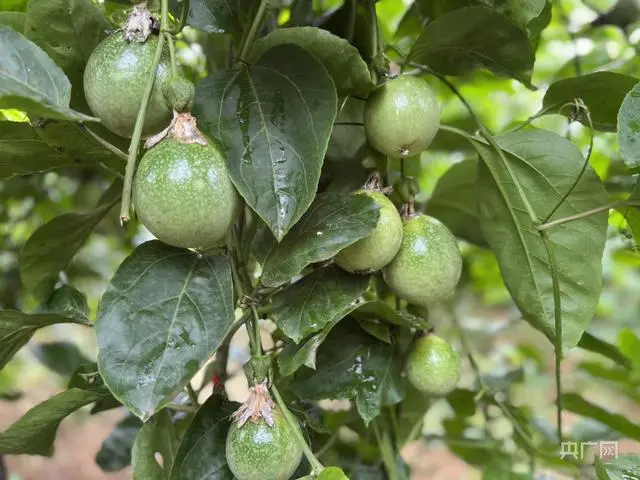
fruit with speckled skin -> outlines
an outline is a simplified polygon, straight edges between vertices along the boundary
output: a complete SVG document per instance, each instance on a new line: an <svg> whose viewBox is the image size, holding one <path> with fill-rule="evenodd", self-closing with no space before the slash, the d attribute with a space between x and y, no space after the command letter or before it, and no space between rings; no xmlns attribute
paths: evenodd
<svg viewBox="0 0 640 480"><path fill-rule="evenodd" d="M401 245L403 225L402 220L395 206L382 192L364 189L356 192L354 194L366 195L373 199L378 206L380 215L376 227L371 234L344 249L335 256L334 260L338 266L351 273L367 273L381 269L395 257Z"/></svg>
<svg viewBox="0 0 640 480"><path fill-rule="evenodd" d="M226 457L229 467L237 480L285 480L290 478L300 463L302 456L302 449L296 439L295 433L291 429L277 406L273 411L274 425L270 426L262 419L255 423L250 420L240 427L234 422L230 428L226 441Z"/></svg>
<svg viewBox="0 0 640 480"><path fill-rule="evenodd" d="M462 258L455 237L448 228L437 219L424 215L417 215L405 221L403 231L403 240L397 255L383 270L383 276L388 286L400 297L415 305L426 307L433 303L442 301L451 297L460 278L462 267Z"/></svg>
<svg viewBox="0 0 640 480"><path fill-rule="evenodd" d="M426 394L437 396L446 395L456 388L461 373L460 356L447 341L431 333L418 339L413 346L407 358L406 367L407 378L415 388Z"/></svg>
<svg viewBox="0 0 640 480"><path fill-rule="evenodd" d="M438 131L440 120L440 108L435 94L429 85L422 79L412 76L402 76L395 79L389 80L370 96L366 103L364 115L364 125L368 141L377 150L393 158L398 158L412 156L422 151L428 147Z"/></svg>
<svg viewBox="0 0 640 480"><path fill-rule="evenodd" d="M163 84L163 94L168 105L178 112L188 112L192 109L195 93L195 85L189 80L179 75L177 75L172 77Z"/></svg>
<svg viewBox="0 0 640 480"><path fill-rule="evenodd" d="M171 138L163 140L145 154L140 162L133 184L133 199L137 214L147 229L163 242L177 247L190 248L205 248L221 244L237 216L240 204L239 197L228 175L224 158L216 147L211 143L205 146L198 144L185 144Z"/></svg>
<svg viewBox="0 0 640 480"><path fill-rule="evenodd" d="M116 32L101 42L90 55L84 74L84 91L87 102L94 115L100 118L105 127L119 135L128 138L132 136L136 119L153 61L159 37L152 35L143 43L133 41L129 42L124 39L122 32ZM151 135L165 128L171 120L172 112L163 95L162 85L170 76L170 57L166 49L162 55L149 103L143 131L144 136Z"/></svg>

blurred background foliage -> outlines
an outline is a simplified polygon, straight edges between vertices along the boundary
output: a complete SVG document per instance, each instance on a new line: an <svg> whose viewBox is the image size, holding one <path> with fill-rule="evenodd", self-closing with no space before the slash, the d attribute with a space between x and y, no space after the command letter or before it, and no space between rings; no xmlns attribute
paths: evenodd
<svg viewBox="0 0 640 480"><path fill-rule="evenodd" d="M533 76L534 92L515 80L500 79L482 70L453 82L493 133L503 132L529 119L540 110L547 85L559 79L605 70L640 77L640 11L605 13L622 6L611 0L554 0L550 23L540 36ZM465 268L454 312L477 354L480 366L517 406L531 407L544 431L553 432L552 346L521 319L504 286L493 252L463 241ZM632 374L624 373L611 361L578 349L570 353L566 362L565 389L579 389L586 398L640 420L640 347L640 253L626 216L637 212L611 211L608 243L603 260L605 282L597 314L588 332L619 346L632 365ZM0 180L0 308L34 311L45 307L22 289L18 264L20 250L34 230L61 213L92 210L109 184L109 173L78 168ZM21 393L41 399L65 385L69 373L86 358L95 359L95 337L92 331L67 325L58 325L41 331L0 373L0 396L6 401L19 399ZM57 283L70 286L86 296L90 320L95 318L98 300L117 266L134 247L150 237L140 226L121 230L116 210L106 216ZM443 132L417 162L407 162L420 187L418 200L427 210L447 208L446 199L433 204L429 201L441 177L456 168L467 168L476 156L462 138ZM178 41L178 56L188 75L195 80L226 64L228 39L224 34L206 33L187 27ZM632 188L636 179L620 159L615 133L596 132L591 164L606 183L612 200ZM401 54L421 32L409 0L381 0L377 6L385 43L397 45ZM332 136L326 169L346 166L361 170L363 137L360 127L337 125ZM442 123L472 132L477 127L460 101L437 79L427 77L442 105ZM425 436L454 436L459 429L485 429L478 418L441 420L452 415L443 408L432 408L425 424ZM586 153L591 135L589 128L558 115L548 115L532 121L534 125L567 136ZM571 424L570 438L602 440L619 436L602 424L585 420ZM325 23L342 3L338 0L314 0L311 15L315 24ZM289 9L290 0L271 1L282 9L270 20L280 25L295 25L297 12ZM448 312L432 312L431 321L443 335L456 339ZM108 0L102 5L115 26L124 19L126 4ZM516 451L509 430L497 412L490 428L503 429L504 451ZM360 115L358 101L348 103L339 121L352 121ZM19 112L0 110L0 119L7 122L26 120ZM22 10L24 0L3 1L3 10ZM391 61L399 59L396 49L386 50ZM464 196L473 192L459 187L453 195ZM337 184L329 188L354 188ZM73 296L74 289L62 293Z"/></svg>

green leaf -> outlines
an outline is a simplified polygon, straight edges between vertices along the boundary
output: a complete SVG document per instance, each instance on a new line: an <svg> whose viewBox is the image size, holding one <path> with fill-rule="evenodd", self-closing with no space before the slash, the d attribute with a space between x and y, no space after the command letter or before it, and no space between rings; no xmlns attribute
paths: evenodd
<svg viewBox="0 0 640 480"><path fill-rule="evenodd" d="M292 341L286 343L283 349L278 356L278 364L281 376L290 376L303 366L306 366L312 369L316 369L316 361L317 351L324 341L331 330L338 322L327 325L320 333L311 336L298 344Z"/></svg>
<svg viewBox="0 0 640 480"><path fill-rule="evenodd" d="M322 330L327 325L338 321L343 318L356 308L361 301L360 298L367 289L369 282L369 276L355 275L349 274L334 266L330 266L318 270L280 292L272 298L273 308L270 317L284 333L284 334L298 344L304 337Z"/></svg>
<svg viewBox="0 0 640 480"><path fill-rule="evenodd" d="M64 285L54 291L48 300L46 306L47 312L60 314L69 317L76 318L82 321L88 322L89 309L86 296L81 292L69 285Z"/></svg>
<svg viewBox="0 0 640 480"><path fill-rule="evenodd" d="M51 148L47 143L40 138L28 123L8 122L2 121L0 125L0 178L9 178L15 176L36 173L64 167L76 167L77 165L72 158Z"/></svg>
<svg viewBox="0 0 640 480"><path fill-rule="evenodd" d="M69 104L71 96L71 85L64 73L39 47L19 33L5 26L0 26L0 108L11 108L25 111L28 115L74 121L99 121L94 118L75 111L69 108Z"/></svg>
<svg viewBox="0 0 640 480"><path fill-rule="evenodd" d="M100 8L90 0L29 0L27 7L27 14L24 35L45 51L66 74L72 85L72 104L80 106L86 111L86 102L84 98L83 82L84 68L94 48L105 36L105 32L111 29Z"/></svg>
<svg viewBox="0 0 640 480"><path fill-rule="evenodd" d="M585 332L580 339L578 346L584 349L601 355L612 360L618 365L620 365L626 368L631 368L631 362L617 347L594 336L587 332Z"/></svg>
<svg viewBox="0 0 640 480"><path fill-rule="evenodd" d="M121 181L117 179L104 194L95 210L85 213L66 213L54 218L37 229L26 242L20 254L20 275L25 288L39 299L44 300L48 299L58 278L59 273L67 267L77 252L84 244L95 227L109 211L120 200L122 185Z"/></svg>
<svg viewBox="0 0 640 480"><path fill-rule="evenodd" d="M26 8L27 0L0 0L0 10L7 11L18 11L23 12Z"/></svg>
<svg viewBox="0 0 640 480"><path fill-rule="evenodd" d="M637 480L640 476L640 456L636 455L622 455L603 463L600 459L596 458L596 471L598 476L598 480Z"/></svg>
<svg viewBox="0 0 640 480"><path fill-rule="evenodd" d="M230 423L231 415L238 405L224 400L221 396L213 394L199 409L184 436L178 449L169 480L230 480L234 478L228 467L225 452L226 438Z"/></svg>
<svg viewBox="0 0 640 480"><path fill-rule="evenodd" d="M618 112L626 94L639 82L636 78L618 73L603 71L572 78L560 80L550 85L543 99L543 109L549 113L559 113L571 119L575 119L588 126L587 118L583 111L577 110L573 104L574 99L581 99L589 109L594 129L602 131L616 131Z"/></svg>
<svg viewBox="0 0 640 480"><path fill-rule="evenodd" d="M468 159L454 165L439 179L426 207L426 213L440 220L457 236L480 246L486 246L487 242L482 232L478 213L476 189L478 159Z"/></svg>
<svg viewBox="0 0 640 480"><path fill-rule="evenodd" d="M548 257L542 241L521 200L511 178L495 151L485 143L474 142L482 160L478 170L477 195L483 200L479 204L481 222L485 237L496 255L505 284L526 320L533 326L541 331L553 342L555 337L553 289ZM602 286L602 255L606 238L607 216L605 212L546 230L550 243L555 253L560 287L563 329L562 345L565 352L576 345L593 317ZM511 133L497 139L540 221L545 218L570 188L582 169L585 161L579 150L567 140L552 132L539 130ZM585 172L576 187L551 219L566 217L604 205L607 201L606 189L588 164Z"/></svg>
<svg viewBox="0 0 640 480"><path fill-rule="evenodd" d="M109 395L104 392L84 390L73 388L54 396L44 402L39 404L30 410L19 420L2 433L0 433L0 454L24 454L52 456L54 451L53 445L59 424L67 416L86 405Z"/></svg>
<svg viewBox="0 0 640 480"><path fill-rule="evenodd" d="M100 449L96 455L95 461L104 472L112 473L123 469L131 464L131 455L134 442L142 423L136 416L128 415L120 422L116 426L105 440L103 441Z"/></svg>
<svg viewBox="0 0 640 480"><path fill-rule="evenodd" d="M497 75L514 78L532 89L531 77L535 55L526 34L506 16L491 9L480 7L468 7L444 14L425 26L421 35L414 45L408 57L408 61L424 64L442 75L463 75L476 68L481 67L487 68Z"/></svg>
<svg viewBox="0 0 640 480"><path fill-rule="evenodd" d="M163 410L155 415L139 429L132 450L131 461L133 469L133 480L163 480L168 479L177 446L177 442L171 417L167 410ZM157 452L162 457L162 465L158 464L156 457Z"/></svg>
<svg viewBox="0 0 640 480"><path fill-rule="evenodd" d="M332 77L339 95L344 96L353 94L366 96L376 87L366 64L355 47L346 40L334 35L327 31L316 27L278 28L265 37L255 42L252 53L253 57L257 58L273 47L284 44L292 44L302 48L319 60Z"/></svg>
<svg viewBox="0 0 640 480"><path fill-rule="evenodd" d="M208 33L214 33L218 34L225 33L232 33L236 34L242 32L242 25L237 8L239 3L229 0L190 0L189 12L187 21L188 25ZM172 11L179 16L183 5L176 0L170 0L170 6Z"/></svg>
<svg viewBox="0 0 640 480"><path fill-rule="evenodd" d="M590 418L594 419L603 424L624 435L629 438L640 440L640 425L631 422L623 415L611 413L603 408L586 400L579 395L573 394L563 394L563 404L565 409L571 412Z"/></svg>
<svg viewBox="0 0 640 480"><path fill-rule="evenodd" d="M317 480L348 480L348 478L343 471L343 470L337 467L328 467L323 470L317 478Z"/></svg>
<svg viewBox="0 0 640 480"><path fill-rule="evenodd" d="M86 322L73 318L55 314L27 314L19 311L11 310L0 310L0 369L2 369L18 350L24 346L38 329L57 324L66 323L87 324Z"/></svg>
<svg viewBox="0 0 640 480"><path fill-rule="evenodd" d="M326 260L332 257L344 248L367 236L376 227L379 216L379 208L370 198L360 195L341 195L333 193L319 194L313 204L300 221L276 248L271 251L263 267L262 283L267 286L277 286L286 282L299 273L309 264Z"/></svg>
<svg viewBox="0 0 640 480"><path fill-rule="evenodd" d="M388 325L385 324L373 319L359 318L358 323L362 329L374 337L385 343L392 344L391 331Z"/></svg>
<svg viewBox="0 0 640 480"><path fill-rule="evenodd" d="M618 115L618 142L620 146L620 153L627 166L632 167L640 166L640 147L638 149L640 137L640 83L627 93L621 106Z"/></svg>
<svg viewBox="0 0 640 480"><path fill-rule="evenodd" d="M233 294L230 265L225 256L203 256L190 251L167 246L158 241L151 241L141 245L121 264L102 299L96 325L99 350L98 363L103 379L116 398L144 422L172 399L215 352L227 333L234 319Z"/></svg>
<svg viewBox="0 0 640 480"><path fill-rule="evenodd" d="M64 341L58 342L42 343L36 346L31 350L35 357L44 365L51 370L61 375L70 375L74 373L80 365L88 363L90 360L85 357L76 344Z"/></svg>
<svg viewBox="0 0 640 480"><path fill-rule="evenodd" d="M329 138L337 112L337 97L332 79L318 60L300 48L292 45L281 45L267 51L255 64L233 70L217 71L197 85L194 112L204 130L221 140L227 150L228 167L234 184L249 205L269 226L279 241L304 213L314 199Z"/></svg>
<svg viewBox="0 0 640 480"><path fill-rule="evenodd" d="M343 322L332 331L327 339L317 351L316 371L308 369L299 371L291 385L292 389L300 398L309 400L332 399L355 399L358 412L367 424L379 414L382 406L399 403L404 396L400 374L400 367L396 362L392 347L379 341L362 331L359 327Z"/></svg>
<svg viewBox="0 0 640 480"><path fill-rule="evenodd" d="M26 15L24 12L0 11L0 25L4 25L9 27L18 32L23 32L26 20Z"/></svg>

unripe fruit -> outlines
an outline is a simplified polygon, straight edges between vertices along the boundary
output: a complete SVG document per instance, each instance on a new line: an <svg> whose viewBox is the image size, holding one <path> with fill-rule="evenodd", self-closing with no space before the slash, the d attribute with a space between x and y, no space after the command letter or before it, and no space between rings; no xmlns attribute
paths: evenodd
<svg viewBox="0 0 640 480"><path fill-rule="evenodd" d="M456 386L460 377L461 371L460 359L459 355L448 342L434 335L430 334L418 339L413 346L407 358L406 369L407 378L415 388L426 394L437 396L442 396L451 392Z"/></svg>
<svg viewBox="0 0 640 480"><path fill-rule="evenodd" d="M159 37L152 35L144 42L130 41L125 40L122 32L116 32L101 42L95 49L88 60L84 74L84 91L87 102L94 115L100 118L105 127L122 137L131 137L153 61ZM142 136L147 136L163 129L171 121L172 112L162 93L162 85L170 77L170 57L166 49L162 55L148 107Z"/></svg>
<svg viewBox="0 0 640 480"><path fill-rule="evenodd" d="M401 245L403 225L402 220L395 206L382 192L364 189L356 192L355 194L366 195L373 199L379 206L379 220L373 232L366 237L347 247L337 254L334 259L335 263L346 271L353 273L367 273L381 269L395 257Z"/></svg>
<svg viewBox="0 0 640 480"><path fill-rule="evenodd" d="M398 158L412 156L422 151L428 147L438 131L440 119L440 108L436 97L430 86L422 79L411 76L402 76L395 79L389 80L370 96L366 103L364 115L364 125L368 141L375 149L393 158Z"/></svg>
<svg viewBox="0 0 640 480"><path fill-rule="evenodd" d="M224 158L214 145L184 144L172 138L166 138L146 153L140 162L133 184L133 199L136 211L142 222L159 240L170 245L186 248L209 247L221 244L237 216L239 210L240 200L228 175Z"/></svg>
<svg viewBox="0 0 640 480"><path fill-rule="evenodd" d="M388 286L400 297L415 305L426 307L431 303L443 301L451 297L460 278L462 267L462 258L455 238L449 229L437 219L424 215L417 215L405 221L403 232L403 240L397 255L383 270L383 276Z"/></svg>
<svg viewBox="0 0 640 480"><path fill-rule="evenodd" d="M285 480L290 478L300 463L302 456L302 449L296 440L296 436L278 408L272 410L274 425L270 427L265 420L261 419L256 422L247 421L241 428L234 422L230 428L226 441L226 458L230 469L237 480Z"/></svg>

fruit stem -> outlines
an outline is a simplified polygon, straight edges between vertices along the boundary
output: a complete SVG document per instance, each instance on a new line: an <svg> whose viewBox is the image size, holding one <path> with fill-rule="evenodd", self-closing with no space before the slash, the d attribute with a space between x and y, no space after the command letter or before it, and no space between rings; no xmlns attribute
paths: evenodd
<svg viewBox="0 0 640 480"><path fill-rule="evenodd" d="M243 41L239 56L239 60L244 63L248 63L248 56L258 31L262 24L266 11L269 6L270 2L269 0L260 0L260 4L246 36Z"/></svg>
<svg viewBox="0 0 640 480"><path fill-rule="evenodd" d="M171 70L172 76L176 77L178 73L175 46L173 38L171 34L167 32L164 33L169 47Z"/></svg>
<svg viewBox="0 0 640 480"><path fill-rule="evenodd" d="M146 115L151 94L153 90L158 68L161 58L164 45L164 35L160 35L152 63L149 77L146 84L141 103L136 120L132 137L128 153L128 158L125 173L120 216L122 226L130 220L129 214L131 205L131 194L133 177L135 172L136 162ZM163 11L167 6L168 0L163 0ZM163 12L163 18L167 12Z"/></svg>
<svg viewBox="0 0 640 480"><path fill-rule="evenodd" d="M98 144L113 154L118 158L123 160L126 162L128 158L127 155L118 148L94 132L90 129L84 124L80 124L80 129L90 137Z"/></svg>
<svg viewBox="0 0 640 480"><path fill-rule="evenodd" d="M280 408L285 419L294 433L298 444L302 447L304 455L310 464L312 469L311 474L316 475L320 473L324 468L322 464L314 455L311 449L305 440L300 430L300 427L285 403L275 385L271 385L271 392L277 404Z"/></svg>

